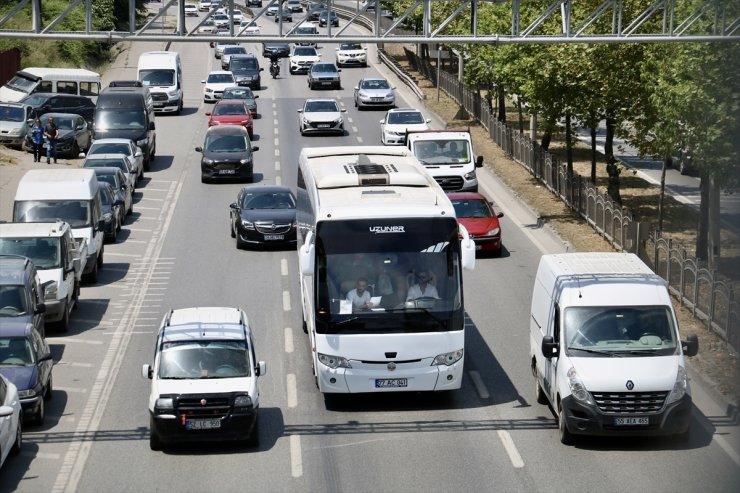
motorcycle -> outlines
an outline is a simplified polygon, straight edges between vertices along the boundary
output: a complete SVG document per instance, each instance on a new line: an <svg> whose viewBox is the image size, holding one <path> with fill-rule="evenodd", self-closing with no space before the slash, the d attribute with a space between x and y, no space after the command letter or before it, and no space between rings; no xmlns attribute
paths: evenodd
<svg viewBox="0 0 740 493"><path fill-rule="evenodd" d="M278 63L278 61L271 61L270 67L269 71L274 80L278 77L280 71L280 67Z"/></svg>

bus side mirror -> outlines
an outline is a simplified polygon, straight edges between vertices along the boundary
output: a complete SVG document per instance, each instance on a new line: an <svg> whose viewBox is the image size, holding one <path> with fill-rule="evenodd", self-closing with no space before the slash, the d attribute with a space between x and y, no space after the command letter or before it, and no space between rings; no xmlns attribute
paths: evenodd
<svg viewBox="0 0 740 493"><path fill-rule="evenodd" d="M461 261L463 269L468 270L472 270L475 268L476 252L475 242L471 239L467 230L462 224L458 224L459 232L462 237L460 241L461 253Z"/></svg>
<svg viewBox="0 0 740 493"><path fill-rule="evenodd" d="M314 255L313 232L309 232L306 236L304 242L299 251L299 267L303 275L313 275L314 271Z"/></svg>

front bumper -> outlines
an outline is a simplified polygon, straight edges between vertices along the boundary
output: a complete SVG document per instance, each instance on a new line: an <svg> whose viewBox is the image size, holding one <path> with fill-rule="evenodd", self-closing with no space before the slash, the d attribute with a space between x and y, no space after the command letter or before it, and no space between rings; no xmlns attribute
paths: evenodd
<svg viewBox="0 0 740 493"><path fill-rule="evenodd" d="M450 366L430 366L431 360L423 358L420 363L410 364L398 364L395 370L389 371L386 363L378 364L351 361L353 368L342 368L332 369L318 363L318 371L319 385L322 392L327 393L351 393L425 391L442 391L460 389L462 380L464 358ZM392 387L378 388L375 383L377 379L384 380L390 379L395 380L406 379L407 387Z"/></svg>
<svg viewBox="0 0 740 493"><path fill-rule="evenodd" d="M337 64L346 65L367 65L367 57L364 53L363 55L349 56L351 55L338 55L336 60Z"/></svg>
<svg viewBox="0 0 740 493"><path fill-rule="evenodd" d="M296 229L291 225L279 225L273 229L269 227L262 227L258 224L254 229L246 229L239 222L236 229L240 240L248 244L261 245L295 245L297 241Z"/></svg>
<svg viewBox="0 0 740 493"><path fill-rule="evenodd" d="M244 441L250 438L256 430L257 414L256 409L252 409L246 413L240 414L233 413L220 418L220 428L216 429L195 430L187 429L184 420L184 416L166 415L168 416L155 415L150 412L151 420L151 433L157 436L161 441L171 443L175 442L222 441Z"/></svg>
<svg viewBox="0 0 740 493"><path fill-rule="evenodd" d="M692 402L690 395L686 394L683 398L664 407L661 412L653 414L625 414L615 415L602 413L596 406L586 405L569 396L562 400L562 408L565 416L568 429L571 434L603 436L654 436L680 434L688 430L691 418ZM649 425L619 426L614 425L616 417L648 417Z"/></svg>
<svg viewBox="0 0 740 493"><path fill-rule="evenodd" d="M34 418L37 414L43 397L38 394L35 396L30 398L20 399L22 410L22 414L24 419L29 419Z"/></svg>
<svg viewBox="0 0 740 493"><path fill-rule="evenodd" d="M204 92L204 101L217 101L221 99L223 94L223 91L216 91L214 92Z"/></svg>
<svg viewBox="0 0 740 493"><path fill-rule="evenodd" d="M364 107L368 106L391 107L395 105L395 98L369 97L364 97L358 96L358 106Z"/></svg>
<svg viewBox="0 0 740 493"><path fill-rule="evenodd" d="M65 305L64 300L44 300L45 308L45 323L48 323L60 321L63 317Z"/></svg>
<svg viewBox="0 0 740 493"><path fill-rule="evenodd" d="M405 145L405 135L398 135L386 133L385 136L385 145Z"/></svg>
<svg viewBox="0 0 740 493"><path fill-rule="evenodd" d="M301 131L306 134L313 133L318 133L325 134L330 133L344 135L344 130L343 123L336 124L332 122L311 122L309 123L301 123Z"/></svg>
<svg viewBox="0 0 740 493"><path fill-rule="evenodd" d="M258 77L253 79L251 78L247 78L237 79L237 86L244 86L249 87L253 89L261 89L261 79L262 78Z"/></svg>
<svg viewBox="0 0 740 493"><path fill-rule="evenodd" d="M13 146L20 147L23 143L25 139L25 135L18 135L0 134L0 144L8 146ZM30 145L29 148L30 150Z"/></svg>
<svg viewBox="0 0 740 493"><path fill-rule="evenodd" d="M201 169L202 177L208 179L217 179L247 181L252 181L253 177L253 164L245 165L226 164L210 165L201 164Z"/></svg>

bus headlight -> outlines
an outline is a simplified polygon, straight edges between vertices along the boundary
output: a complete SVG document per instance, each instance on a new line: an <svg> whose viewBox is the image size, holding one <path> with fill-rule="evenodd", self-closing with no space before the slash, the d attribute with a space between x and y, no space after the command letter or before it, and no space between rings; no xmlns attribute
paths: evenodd
<svg viewBox="0 0 740 493"><path fill-rule="evenodd" d="M667 404L669 404L679 400L686 394L688 387L688 378L686 370L683 366L679 366L674 386L667 398Z"/></svg>
<svg viewBox="0 0 740 493"><path fill-rule="evenodd" d="M434 359L431 366L436 366L443 365L450 366L456 363L462 358L464 353L464 349L459 349L454 351L438 355Z"/></svg>
<svg viewBox="0 0 740 493"><path fill-rule="evenodd" d="M347 359L343 357L331 355L326 355L318 352L318 358L321 363L326 366L333 369L340 368L352 368L351 365Z"/></svg>

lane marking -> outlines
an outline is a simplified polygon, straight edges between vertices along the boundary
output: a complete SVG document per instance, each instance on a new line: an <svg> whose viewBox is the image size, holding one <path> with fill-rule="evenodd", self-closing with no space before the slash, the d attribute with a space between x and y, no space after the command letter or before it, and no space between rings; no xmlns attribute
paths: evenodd
<svg viewBox="0 0 740 493"><path fill-rule="evenodd" d="M276 137L274 139L274 146L277 147L279 146L279 139L280 138Z"/></svg>
<svg viewBox="0 0 740 493"><path fill-rule="evenodd" d="M137 210L152 210L157 211L161 210L161 207L148 207L137 204Z"/></svg>
<svg viewBox="0 0 740 493"><path fill-rule="evenodd" d="M358 136L357 139L358 143L362 144L364 141L362 137L360 136Z"/></svg>
<svg viewBox="0 0 740 493"><path fill-rule="evenodd" d="M291 473L293 478L301 477L303 474L302 464L300 436L298 435L290 435L290 446L291 468Z"/></svg>
<svg viewBox="0 0 740 493"><path fill-rule="evenodd" d="M290 311L290 295L289 291L283 291L283 308L285 312Z"/></svg>
<svg viewBox="0 0 740 493"><path fill-rule="evenodd" d="M295 408L297 405L297 393L296 378L294 374L291 373L286 375L287 395L287 404L288 408Z"/></svg>
<svg viewBox="0 0 740 493"><path fill-rule="evenodd" d="M87 393L88 389L84 388L64 387L60 387L55 385L54 388L55 391L61 391L71 393Z"/></svg>
<svg viewBox="0 0 740 493"><path fill-rule="evenodd" d="M93 366L92 363L80 363L74 362L60 361L55 363L55 366L66 366L73 367L86 368L90 368Z"/></svg>
<svg viewBox="0 0 740 493"><path fill-rule="evenodd" d="M282 184L282 181L280 176L277 176L275 180L276 180L276 185L278 185L278 186Z"/></svg>
<svg viewBox="0 0 740 493"><path fill-rule="evenodd" d="M280 262L280 268L282 277L283 276L287 276L288 274L288 264L287 259L283 258Z"/></svg>
<svg viewBox="0 0 740 493"><path fill-rule="evenodd" d="M101 341L94 340L76 339L68 339L56 338L55 337L54 342L60 341L60 340L65 343L87 344L88 345L101 345L105 342Z"/></svg>
<svg viewBox="0 0 740 493"><path fill-rule="evenodd" d="M726 440L723 436L718 435L715 433L712 438L727 454L739 467L740 465L740 456L732 447Z"/></svg>
<svg viewBox="0 0 740 493"><path fill-rule="evenodd" d="M280 165L281 167L280 161L275 161L275 170L278 171L280 170Z"/></svg>
<svg viewBox="0 0 740 493"><path fill-rule="evenodd" d="M474 371L469 371L469 375L478 394L481 399L487 399L491 397L478 371L472 370Z"/></svg>
<svg viewBox="0 0 740 493"><path fill-rule="evenodd" d="M286 327L284 331L285 336L285 352L288 353L293 353L294 349L293 340L292 329L288 327Z"/></svg>
<svg viewBox="0 0 740 493"><path fill-rule="evenodd" d="M354 133L358 133L358 127L354 126L352 126L352 130Z"/></svg>
<svg viewBox="0 0 740 493"><path fill-rule="evenodd" d="M131 258L138 258L142 255L138 254L127 254L123 253L106 251L104 256L117 256Z"/></svg>
<svg viewBox="0 0 740 493"><path fill-rule="evenodd" d="M60 459L61 455L57 453L34 452L27 450L21 452L20 455L24 457L34 458L39 459L56 460ZM33 440L28 440L31 441Z"/></svg>
<svg viewBox="0 0 740 493"><path fill-rule="evenodd" d="M508 431L504 430L499 430L497 433L507 453L514 468L524 468L524 463Z"/></svg>

